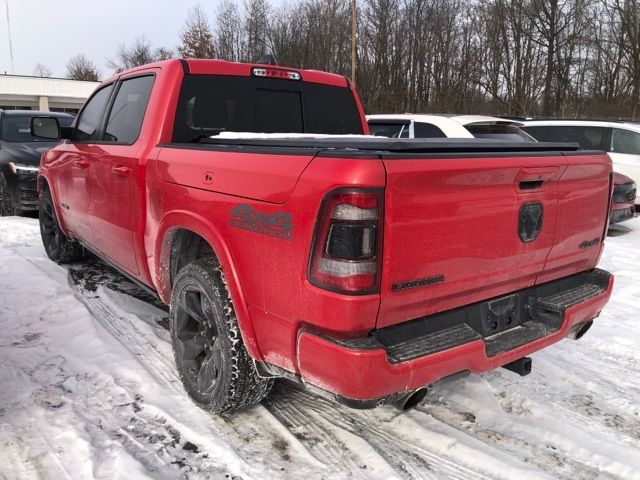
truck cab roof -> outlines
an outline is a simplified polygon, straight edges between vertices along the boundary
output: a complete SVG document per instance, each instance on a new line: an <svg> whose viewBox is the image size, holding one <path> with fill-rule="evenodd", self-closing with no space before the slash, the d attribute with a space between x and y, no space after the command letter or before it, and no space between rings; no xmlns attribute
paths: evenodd
<svg viewBox="0 0 640 480"><path fill-rule="evenodd" d="M219 75L242 76L255 76L255 69L265 70L265 76L273 76L269 73L285 73L289 72L298 74L299 78L292 79L293 81L300 80L306 82L318 83L328 85L344 87L350 86L350 82L344 76L310 69L300 69L277 65L265 65L257 63L242 63L216 59L170 59L156 62L142 66L129 69L121 72L102 83L114 81L120 77L155 68L164 68L170 65L180 64L186 73L197 75Z"/></svg>

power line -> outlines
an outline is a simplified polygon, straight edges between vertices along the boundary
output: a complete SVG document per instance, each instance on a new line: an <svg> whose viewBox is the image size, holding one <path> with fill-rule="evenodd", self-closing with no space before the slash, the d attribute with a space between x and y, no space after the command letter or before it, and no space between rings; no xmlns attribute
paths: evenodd
<svg viewBox="0 0 640 480"><path fill-rule="evenodd" d="M13 74L15 73L13 52L12 43L10 24L9 5L9 0L5 0L5 5L7 26L7 30L9 45L9 50L11 66L11 73Z"/></svg>

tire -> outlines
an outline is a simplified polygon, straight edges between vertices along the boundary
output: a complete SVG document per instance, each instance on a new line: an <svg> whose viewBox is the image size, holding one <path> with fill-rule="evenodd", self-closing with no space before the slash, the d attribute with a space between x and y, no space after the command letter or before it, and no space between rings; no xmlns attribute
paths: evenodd
<svg viewBox="0 0 640 480"><path fill-rule="evenodd" d="M64 234L60 228L50 191L46 187L40 195L39 204L39 221L41 236L45 251L48 257L55 262L61 264L76 261L82 259L84 253L80 244L72 240Z"/></svg>
<svg viewBox="0 0 640 480"><path fill-rule="evenodd" d="M273 383L272 379L260 377L244 345L235 313L219 263L214 257L206 257L188 264L180 270L175 280L170 305L170 331L176 365L185 389L192 399L202 408L217 414L239 410L260 402L269 392Z"/></svg>
<svg viewBox="0 0 640 480"><path fill-rule="evenodd" d="M0 172L0 217L17 215L18 213L15 203L10 192L6 178L3 172Z"/></svg>

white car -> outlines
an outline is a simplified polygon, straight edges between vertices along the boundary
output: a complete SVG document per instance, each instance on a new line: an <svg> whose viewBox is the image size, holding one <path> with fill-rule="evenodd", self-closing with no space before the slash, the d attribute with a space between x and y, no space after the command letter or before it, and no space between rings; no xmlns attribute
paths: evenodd
<svg viewBox="0 0 640 480"><path fill-rule="evenodd" d="M380 114L366 116L371 135L393 138L487 138L499 140L523 142L530 142L535 141L531 136L520 130L521 122L494 117L475 115L449 115L427 114Z"/></svg>
<svg viewBox="0 0 640 480"><path fill-rule="evenodd" d="M606 151L612 159L614 170L633 179L636 184L640 184L640 123L586 120L533 120L524 122L522 129L539 141L564 142L577 142L583 149ZM640 199L636 198L636 205L640 205Z"/></svg>

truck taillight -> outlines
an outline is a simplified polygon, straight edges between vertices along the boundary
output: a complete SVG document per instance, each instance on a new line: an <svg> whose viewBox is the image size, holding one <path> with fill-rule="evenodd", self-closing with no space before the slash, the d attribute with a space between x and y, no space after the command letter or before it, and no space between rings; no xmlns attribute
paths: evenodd
<svg viewBox="0 0 640 480"><path fill-rule="evenodd" d="M300 73L294 71L290 71L274 68L261 67L259 68L252 68L252 76L286 79L291 80L302 80Z"/></svg>
<svg viewBox="0 0 640 480"><path fill-rule="evenodd" d="M356 295L375 293L379 292L381 261L383 210L383 189L364 188L360 189L339 189L325 196L316 228L309 265L309 281L317 287L340 293Z"/></svg>

